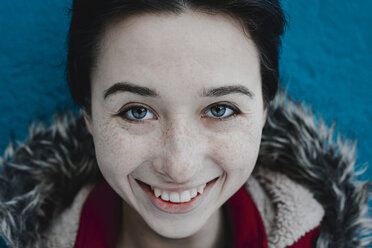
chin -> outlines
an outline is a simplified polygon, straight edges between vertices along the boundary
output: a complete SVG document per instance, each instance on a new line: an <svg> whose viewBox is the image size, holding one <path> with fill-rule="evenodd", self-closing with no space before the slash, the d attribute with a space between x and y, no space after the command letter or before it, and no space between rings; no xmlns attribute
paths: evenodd
<svg viewBox="0 0 372 248"><path fill-rule="evenodd" d="M163 225L149 225L152 230L159 235L165 238L172 239L180 239L187 238L194 235L195 234L200 230L202 229L203 225L203 224L199 218L198 222L200 223L194 223L197 221L182 221L184 222L176 221L174 222L166 225L162 224ZM187 222L189 223L184 223Z"/></svg>
<svg viewBox="0 0 372 248"><path fill-rule="evenodd" d="M198 229L185 229L185 227L181 227L180 229L182 230L175 230L175 228L174 228L170 227L172 228L167 228L159 230L159 232L156 230L154 230L157 234L165 238L172 239L181 239L190 237L197 233L200 228Z"/></svg>

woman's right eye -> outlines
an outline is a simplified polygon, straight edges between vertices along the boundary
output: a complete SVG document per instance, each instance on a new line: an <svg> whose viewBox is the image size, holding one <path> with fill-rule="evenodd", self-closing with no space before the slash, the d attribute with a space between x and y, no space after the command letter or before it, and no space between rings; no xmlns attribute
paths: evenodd
<svg viewBox="0 0 372 248"><path fill-rule="evenodd" d="M131 121L140 121L144 120L153 119L155 115L148 109L142 106L133 106L129 108L127 108L124 110L120 111L119 115L124 118Z"/></svg>

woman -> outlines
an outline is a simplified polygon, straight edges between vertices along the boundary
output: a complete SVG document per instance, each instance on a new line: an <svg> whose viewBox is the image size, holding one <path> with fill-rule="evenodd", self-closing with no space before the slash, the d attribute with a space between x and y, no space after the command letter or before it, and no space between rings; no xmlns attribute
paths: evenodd
<svg viewBox="0 0 372 248"><path fill-rule="evenodd" d="M353 170L354 150L347 142L332 143L333 129L329 129L322 123L316 123L310 113L281 94L274 99L278 86L278 48L285 21L278 1L142 1L74 0L69 40L68 77L72 96L84 111L81 116L67 115L57 119L50 128L37 127L33 130L28 141L16 149L10 146L3 164L4 174L1 178L1 233L10 247L360 247L368 246L369 219L365 216L367 208L367 184L355 181Z"/></svg>

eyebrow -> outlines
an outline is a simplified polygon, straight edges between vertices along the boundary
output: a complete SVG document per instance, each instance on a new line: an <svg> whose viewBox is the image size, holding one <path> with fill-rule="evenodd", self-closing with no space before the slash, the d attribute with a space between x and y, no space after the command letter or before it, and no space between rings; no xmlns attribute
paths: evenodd
<svg viewBox="0 0 372 248"><path fill-rule="evenodd" d="M124 82L118 82L120 83L116 83L104 91L104 99L105 99L109 96L115 94L119 92L130 92L139 95L149 97L159 97L159 95L156 91L146 87L140 86L135 85L130 83Z"/></svg>
<svg viewBox="0 0 372 248"><path fill-rule="evenodd" d="M131 83L125 82L118 82L113 85L104 91L104 99L110 96L120 92L128 92L142 96L151 97L161 97L156 91L146 87L136 85ZM199 95L202 97L218 97L228 95L228 94L239 93L246 95L253 99L254 93L246 87L242 85L232 85L230 86L225 86L214 88L208 90L204 88L202 94Z"/></svg>
<svg viewBox="0 0 372 248"><path fill-rule="evenodd" d="M234 93L240 93L249 96L250 98L254 98L254 93L246 87L241 85L233 85L231 86L224 86L207 90L205 89L203 89L203 93L200 95L203 97L218 97Z"/></svg>

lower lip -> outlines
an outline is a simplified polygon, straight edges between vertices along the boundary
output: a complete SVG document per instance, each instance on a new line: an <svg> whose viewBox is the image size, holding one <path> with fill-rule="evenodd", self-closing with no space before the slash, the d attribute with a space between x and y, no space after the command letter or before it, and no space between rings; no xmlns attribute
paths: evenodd
<svg viewBox="0 0 372 248"><path fill-rule="evenodd" d="M190 200L190 201L182 203L174 203L169 201L165 201L160 198L155 197L155 196L149 185L146 184L140 181L136 180L147 195L155 207L164 212L172 214L180 214L189 212L196 208L198 206L199 206L202 201L206 196L210 190L211 188L217 180L217 178L207 183L206 187L204 188L204 192L201 194L198 193L198 195Z"/></svg>

